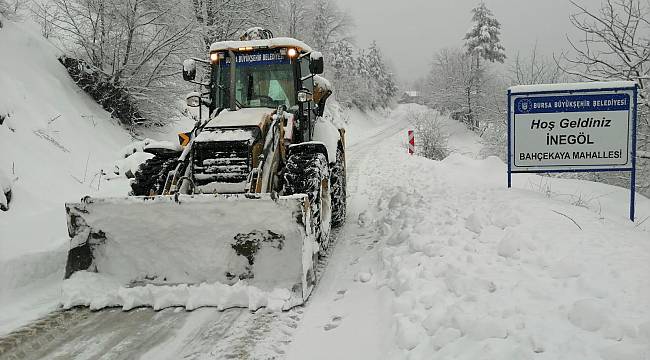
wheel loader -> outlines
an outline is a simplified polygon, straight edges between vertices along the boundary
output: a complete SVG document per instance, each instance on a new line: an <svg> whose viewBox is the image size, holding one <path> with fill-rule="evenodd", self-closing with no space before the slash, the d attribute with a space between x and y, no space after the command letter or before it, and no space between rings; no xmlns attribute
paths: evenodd
<svg viewBox="0 0 650 360"><path fill-rule="evenodd" d="M219 283L232 285L240 281L263 290L289 289L296 304L306 301L316 281L316 260L330 245L330 228L344 223L346 208L345 132L323 116L326 101L333 91L328 81L319 75L323 73L323 56L303 42L292 38L274 38L268 29L254 28L248 30L239 41L221 41L211 45L208 59L188 59L183 64L183 79L196 84L199 90L186 95L187 105L198 109L199 116L192 130L179 135L180 146L151 146L144 149L155 156L140 166L131 182L131 196L119 198L83 198L80 202L65 204L71 242L65 273L66 280L80 271L95 272L112 277L124 286ZM199 66L205 74L196 77Z"/></svg>

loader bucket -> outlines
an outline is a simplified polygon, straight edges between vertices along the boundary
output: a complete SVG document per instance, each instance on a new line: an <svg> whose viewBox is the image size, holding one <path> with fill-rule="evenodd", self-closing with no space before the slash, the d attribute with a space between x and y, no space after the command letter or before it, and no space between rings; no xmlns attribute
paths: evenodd
<svg viewBox="0 0 650 360"><path fill-rule="evenodd" d="M268 194L257 195L195 195L111 198L85 198L79 203L66 203L68 226L71 243L66 266L66 279L76 272L84 270L110 276L126 287L148 284L161 285L219 283L231 285L241 280L262 290L289 289L301 303L308 297L315 281L312 264L316 245L311 224L311 213L306 195L296 195L272 199Z"/></svg>

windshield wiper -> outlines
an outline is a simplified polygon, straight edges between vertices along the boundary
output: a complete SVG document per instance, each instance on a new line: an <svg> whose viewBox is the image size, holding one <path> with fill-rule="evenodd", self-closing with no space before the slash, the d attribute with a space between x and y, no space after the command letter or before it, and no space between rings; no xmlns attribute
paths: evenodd
<svg viewBox="0 0 650 360"><path fill-rule="evenodd" d="M218 84L217 87L217 89L226 94L227 94L225 89L222 85ZM239 109L243 108L243 106L235 97L235 103L239 108ZM229 97L229 94L228 95Z"/></svg>

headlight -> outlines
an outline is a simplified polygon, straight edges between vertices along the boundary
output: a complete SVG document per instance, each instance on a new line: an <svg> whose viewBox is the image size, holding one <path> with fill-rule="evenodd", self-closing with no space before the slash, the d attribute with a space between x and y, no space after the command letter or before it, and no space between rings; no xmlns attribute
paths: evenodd
<svg viewBox="0 0 650 360"><path fill-rule="evenodd" d="M293 58L297 56L298 53L296 49L292 48L290 48L287 50L287 54L289 58Z"/></svg>
<svg viewBox="0 0 650 360"><path fill-rule="evenodd" d="M299 102L303 103L311 100L312 98L311 94L306 91L299 91L297 95L298 101Z"/></svg>
<svg viewBox="0 0 650 360"><path fill-rule="evenodd" d="M187 106L192 107L199 107L201 103L201 95L197 92L191 92L193 93L189 93L186 97L186 102Z"/></svg>

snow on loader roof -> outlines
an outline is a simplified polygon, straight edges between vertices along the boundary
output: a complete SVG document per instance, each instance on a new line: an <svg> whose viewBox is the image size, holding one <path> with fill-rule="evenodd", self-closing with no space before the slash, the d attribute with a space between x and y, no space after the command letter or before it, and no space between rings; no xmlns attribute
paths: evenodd
<svg viewBox="0 0 650 360"><path fill-rule="evenodd" d="M310 46L299 40L293 38L283 37L279 37L275 38L243 41L222 41L213 43L210 47L210 52L224 51L229 50L237 51L242 49L253 50L251 48L282 48L291 47L298 48L306 52L311 52L312 50Z"/></svg>

